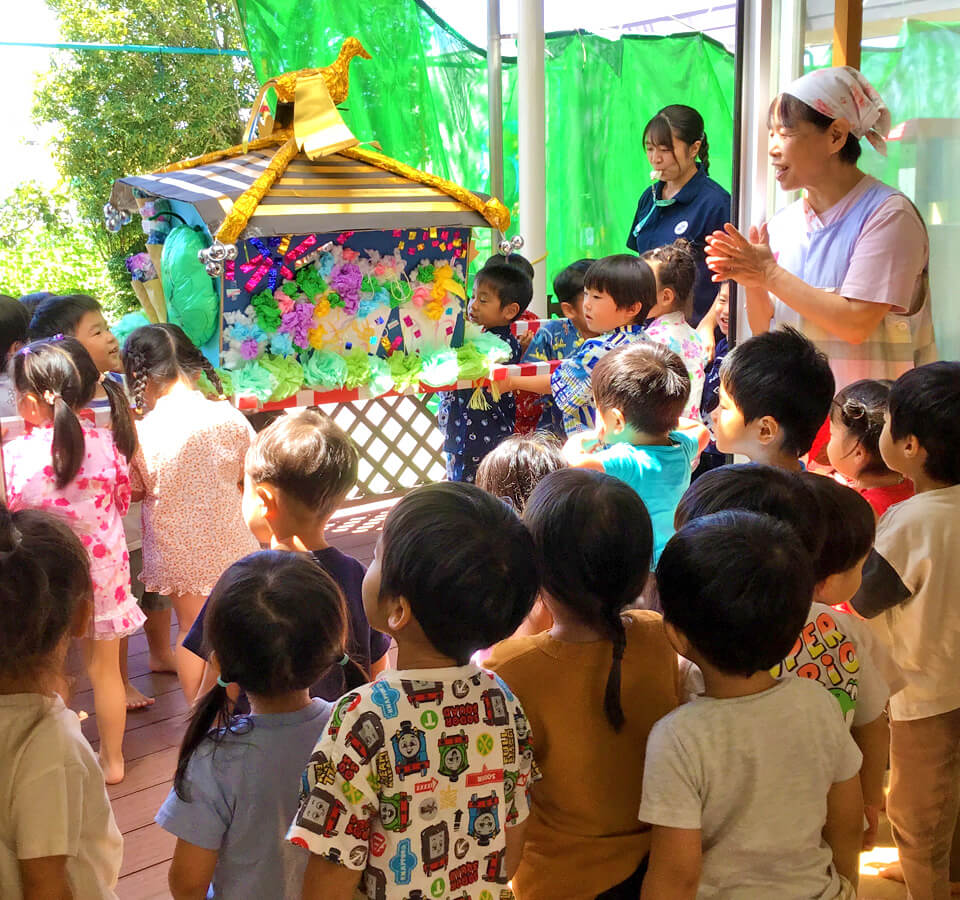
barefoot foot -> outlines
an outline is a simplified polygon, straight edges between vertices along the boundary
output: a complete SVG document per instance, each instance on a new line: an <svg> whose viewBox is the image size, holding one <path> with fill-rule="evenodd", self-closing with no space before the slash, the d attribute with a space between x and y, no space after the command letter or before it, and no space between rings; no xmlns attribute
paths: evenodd
<svg viewBox="0 0 960 900"><path fill-rule="evenodd" d="M175 658L172 649L167 653L161 656L155 656L151 653L149 659L149 666L151 671L157 673L172 673L176 674L177 671Z"/></svg>
<svg viewBox="0 0 960 900"><path fill-rule="evenodd" d="M886 867L879 872L879 876L883 878L901 883L905 882L902 870L901 864L897 861ZM951 895L960 895L960 882L954 881L950 881L950 891Z"/></svg>
<svg viewBox="0 0 960 900"><path fill-rule="evenodd" d="M127 711L134 711L141 710L155 704L155 699L147 696L141 692L128 681L125 685L126 703Z"/></svg>
<svg viewBox="0 0 960 900"><path fill-rule="evenodd" d="M109 785L117 784L123 781L125 774L125 769L124 762L121 758L118 763L107 763L101 753L98 758L104 777L105 783Z"/></svg>

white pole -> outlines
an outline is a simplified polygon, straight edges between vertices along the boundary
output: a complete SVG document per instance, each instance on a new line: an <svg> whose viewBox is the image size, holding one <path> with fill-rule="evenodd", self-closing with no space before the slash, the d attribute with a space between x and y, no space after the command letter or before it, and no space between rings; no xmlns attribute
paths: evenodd
<svg viewBox="0 0 960 900"><path fill-rule="evenodd" d="M518 42L519 182L519 232L524 240L523 254L532 262L541 258L546 252L545 95L544 56L544 17L543 0L519 0ZM546 317L546 263L542 260L535 264L534 294L531 310L542 317Z"/></svg>
<svg viewBox="0 0 960 900"><path fill-rule="evenodd" d="M502 201L504 193L503 150L502 79L501 37L500 18L500 0L488 0L487 7L488 26L487 31L489 154L490 194ZM499 231L493 229L493 250L495 250L502 236Z"/></svg>

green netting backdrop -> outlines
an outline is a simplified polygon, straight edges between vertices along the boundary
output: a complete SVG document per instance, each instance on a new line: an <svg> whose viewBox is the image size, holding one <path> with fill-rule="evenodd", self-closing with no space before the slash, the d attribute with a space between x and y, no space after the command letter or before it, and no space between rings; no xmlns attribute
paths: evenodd
<svg viewBox="0 0 960 900"><path fill-rule="evenodd" d="M550 278L572 259L622 251L640 193L651 183L641 139L644 123L664 105L682 102L696 107L704 116L710 148L710 175L729 189L731 180L734 59L721 45L699 34L665 37L624 37L616 41L580 32L548 35L546 45L547 272ZM332 61L343 38L356 35L374 58L352 62L344 118L360 141L379 140L384 152L408 164L439 174L477 191L489 192L486 54L434 17L428 8L414 0L236 0L253 64L261 80L288 70L325 65ZM523 224L517 218L517 77L515 61L505 57L503 80L505 201L514 216L514 231ZM477 234L482 250L491 233Z"/></svg>

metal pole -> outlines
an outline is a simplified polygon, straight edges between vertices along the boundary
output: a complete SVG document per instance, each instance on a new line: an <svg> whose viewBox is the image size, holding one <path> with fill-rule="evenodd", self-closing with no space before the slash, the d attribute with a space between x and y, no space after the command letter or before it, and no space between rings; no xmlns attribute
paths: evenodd
<svg viewBox="0 0 960 900"><path fill-rule="evenodd" d="M502 91L502 70L500 8L500 0L487 0L487 46L488 92L489 148L489 187L491 195L502 200L504 195ZM493 242L495 250L502 236L498 230L493 230Z"/></svg>
<svg viewBox="0 0 960 900"><path fill-rule="evenodd" d="M519 138L519 190L520 232L525 240L524 255L532 261L541 260L535 264L534 293L531 309L541 317L546 317L546 264L542 258L546 252L545 95L544 54L544 17L543 0L519 0L518 54Z"/></svg>

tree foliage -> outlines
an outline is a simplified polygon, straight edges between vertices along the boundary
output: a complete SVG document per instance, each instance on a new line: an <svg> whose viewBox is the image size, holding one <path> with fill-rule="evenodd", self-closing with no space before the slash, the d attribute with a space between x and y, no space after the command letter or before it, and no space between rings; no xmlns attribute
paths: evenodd
<svg viewBox="0 0 960 900"><path fill-rule="evenodd" d="M256 81L248 61L228 56L173 55L112 51L60 51L53 57L51 69L39 84L35 98L34 119L58 125L52 153L80 220L89 228L89 240L119 291L133 301L122 258L144 247L138 219L114 236L104 230L102 212L114 181L123 175L153 170L169 162L238 143L242 138L241 110L247 109L256 91ZM242 33L229 0L61 0L46 0L57 15L63 40L128 45L153 45L231 49L242 47Z"/></svg>

